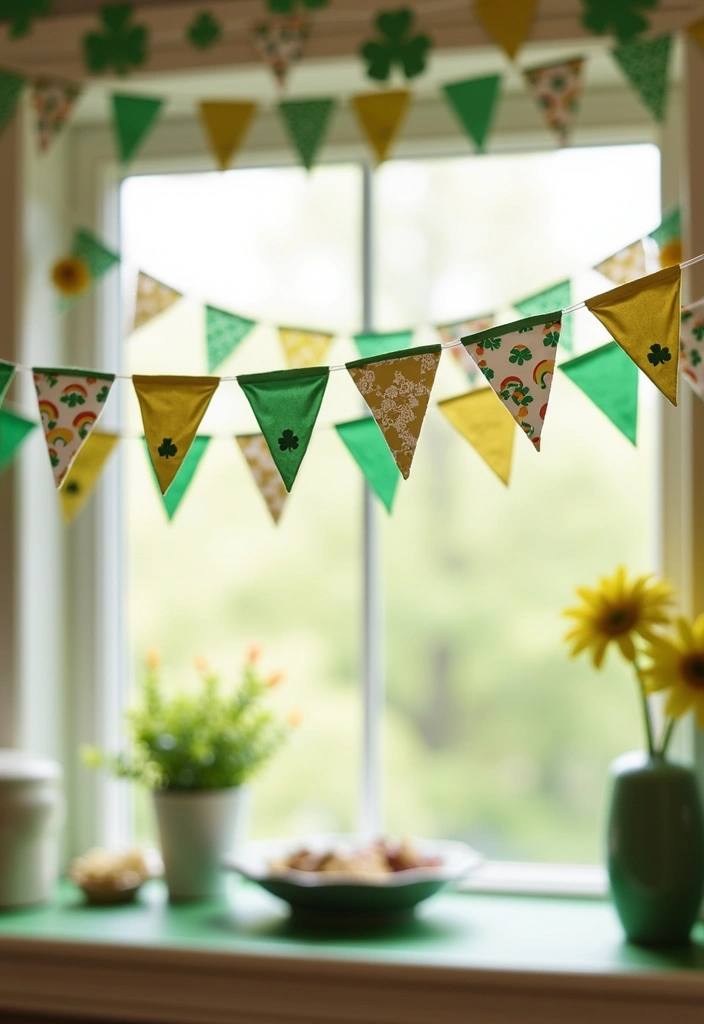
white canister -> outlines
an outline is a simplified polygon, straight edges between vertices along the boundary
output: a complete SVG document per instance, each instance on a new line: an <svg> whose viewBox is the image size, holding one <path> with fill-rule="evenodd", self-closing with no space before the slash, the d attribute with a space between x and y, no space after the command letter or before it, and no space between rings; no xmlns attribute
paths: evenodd
<svg viewBox="0 0 704 1024"><path fill-rule="evenodd" d="M38 758L16 750L0 750L0 909L35 904L45 901L52 895L58 876L59 852L59 832L62 818L61 767L56 761Z"/></svg>

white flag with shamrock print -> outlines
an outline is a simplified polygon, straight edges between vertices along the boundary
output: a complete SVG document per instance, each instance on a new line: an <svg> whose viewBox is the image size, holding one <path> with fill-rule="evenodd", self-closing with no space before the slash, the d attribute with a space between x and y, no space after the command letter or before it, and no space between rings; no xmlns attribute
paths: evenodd
<svg viewBox="0 0 704 1024"><path fill-rule="evenodd" d="M704 398L704 298L682 308L681 313L680 342L680 372L688 381L699 397Z"/></svg>
<svg viewBox="0 0 704 1024"><path fill-rule="evenodd" d="M463 344L501 401L534 445L539 451L542 430L547 410L561 330L561 310L553 313L530 317L507 325L489 329L462 339Z"/></svg>

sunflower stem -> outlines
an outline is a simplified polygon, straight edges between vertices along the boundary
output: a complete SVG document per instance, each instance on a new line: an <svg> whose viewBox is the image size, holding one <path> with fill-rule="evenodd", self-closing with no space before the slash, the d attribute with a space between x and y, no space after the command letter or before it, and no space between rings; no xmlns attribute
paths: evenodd
<svg viewBox="0 0 704 1024"><path fill-rule="evenodd" d="M656 754L653 730L648 700L640 667L636 658L634 658L633 663L634 668L637 678L643 713L647 741L649 756L653 758Z"/></svg>
<svg viewBox="0 0 704 1024"><path fill-rule="evenodd" d="M675 718L670 717L667 722L663 735L660 752L660 755L664 760L669 744L676 722Z"/></svg>

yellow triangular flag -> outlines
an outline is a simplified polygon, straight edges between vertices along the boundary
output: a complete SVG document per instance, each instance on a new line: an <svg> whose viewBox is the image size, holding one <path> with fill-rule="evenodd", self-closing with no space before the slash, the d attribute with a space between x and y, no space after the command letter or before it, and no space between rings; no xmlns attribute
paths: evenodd
<svg viewBox="0 0 704 1024"><path fill-rule="evenodd" d="M500 47L512 61L528 35L537 5L537 0L475 0L474 7L475 13L480 22L499 47Z"/></svg>
<svg viewBox="0 0 704 1024"><path fill-rule="evenodd" d="M158 376L134 375L132 379L141 410L146 442L162 495L166 493L179 470L192 444L199 425L220 382L218 377Z"/></svg>
<svg viewBox="0 0 704 1024"><path fill-rule="evenodd" d="M681 268L676 265L623 285L587 300L585 304L642 371L646 374L673 405L677 405L677 394L679 359L680 299Z"/></svg>
<svg viewBox="0 0 704 1024"><path fill-rule="evenodd" d="M377 156L379 164L386 159L407 109L411 96L408 90L397 90L367 94L362 94L351 97L351 103L359 121L362 129Z"/></svg>
<svg viewBox="0 0 704 1024"><path fill-rule="evenodd" d="M250 102L216 102L206 101L199 104L200 114L214 154L221 170L226 170L229 166L232 158L240 146L257 109L257 104Z"/></svg>
<svg viewBox="0 0 704 1024"><path fill-rule="evenodd" d="M686 32L697 45L704 48L704 19L700 19L687 27Z"/></svg>
<svg viewBox="0 0 704 1024"><path fill-rule="evenodd" d="M171 287L139 270L137 285L137 289L133 327L134 331L165 311L182 298L182 294Z"/></svg>
<svg viewBox="0 0 704 1024"><path fill-rule="evenodd" d="M279 521L284 505L288 496L288 492L280 473L274 461L265 437L261 434L253 435L238 435L236 440L244 456L271 515L275 523Z"/></svg>
<svg viewBox="0 0 704 1024"><path fill-rule="evenodd" d="M288 367L293 369L306 367L317 366L325 362L334 335L329 333L292 328L279 327L279 335Z"/></svg>
<svg viewBox="0 0 704 1024"><path fill-rule="evenodd" d="M114 449L119 439L118 435L94 432L89 435L72 464L58 493L63 520L66 526L73 521L90 497L95 487L106 462Z"/></svg>
<svg viewBox="0 0 704 1024"><path fill-rule="evenodd" d="M438 407L448 420L475 449L487 464L507 486L509 482L516 424L497 401L492 388L483 388L455 398L439 402Z"/></svg>

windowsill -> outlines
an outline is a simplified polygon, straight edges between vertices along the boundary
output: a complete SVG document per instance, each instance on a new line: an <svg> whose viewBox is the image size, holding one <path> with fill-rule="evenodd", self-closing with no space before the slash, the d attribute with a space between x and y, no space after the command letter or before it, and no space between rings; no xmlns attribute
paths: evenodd
<svg viewBox="0 0 704 1024"><path fill-rule="evenodd" d="M612 909L606 901L464 894L440 895L419 909L417 920L386 934L312 935L292 927L281 902L245 883L234 886L227 903L206 902L169 907L161 884L152 882L137 905L106 909L85 908L77 891L66 882L48 907L0 914L0 1015L24 1013L64 1015L72 1019L189 1022L298 1022L388 1024L402 1020L418 1024L454 1024L471 1019L474 1024L515 1020L579 1024L611 1010L621 1018L642 1023L701 1020L704 1013L704 925L696 925L694 945L670 952L645 950L626 944Z"/></svg>

